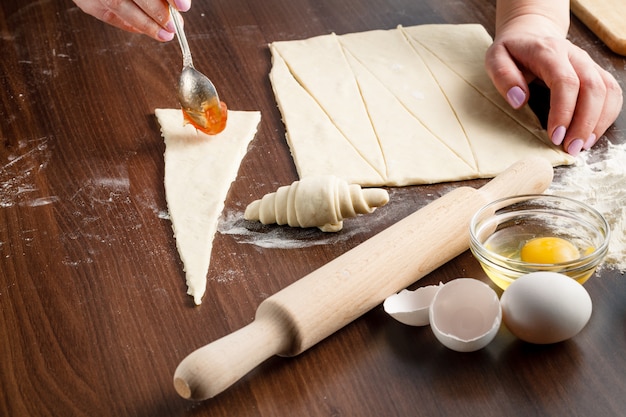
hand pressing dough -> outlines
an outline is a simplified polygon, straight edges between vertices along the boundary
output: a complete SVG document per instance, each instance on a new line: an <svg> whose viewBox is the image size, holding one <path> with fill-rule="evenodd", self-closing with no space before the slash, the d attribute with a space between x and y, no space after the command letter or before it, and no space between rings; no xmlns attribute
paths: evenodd
<svg viewBox="0 0 626 417"><path fill-rule="evenodd" d="M290 185L281 187L275 192L267 194L261 199L250 203L245 210L244 219L258 221L264 224L271 224L288 225L292 227L316 227L325 232L333 232L340 231L343 226L343 219L373 212L378 207L385 205L389 200L389 196L386 190L380 189L362 189L359 185L349 184L335 176L313 176L294 182Z"/></svg>
<svg viewBox="0 0 626 417"><path fill-rule="evenodd" d="M273 63L270 76L276 99L286 127L286 135L300 178L321 175L336 175L351 183L367 186L396 186L493 177L516 161L529 155L544 156L554 165L573 163L574 159L551 143L536 117L527 106L519 110L512 109L499 94L484 70L484 53L492 41L482 25L427 25L340 35L333 34L297 41L274 42L270 46Z"/></svg>
<svg viewBox="0 0 626 417"><path fill-rule="evenodd" d="M156 109L155 114L160 124L166 147L164 156L165 166L165 176L164 181L167 204L177 246L186 273L187 293L192 296L196 305L200 304L206 289L206 278L209 268L213 240L228 191L232 182L236 179L240 164L247 151L248 145L254 137L260 120L260 112L229 111L227 128L218 135L207 135L198 131L192 125L184 125L181 109Z"/></svg>

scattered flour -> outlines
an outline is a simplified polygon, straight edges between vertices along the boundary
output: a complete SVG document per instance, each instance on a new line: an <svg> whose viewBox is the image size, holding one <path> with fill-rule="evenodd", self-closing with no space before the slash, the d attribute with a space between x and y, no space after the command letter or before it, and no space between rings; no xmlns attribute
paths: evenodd
<svg viewBox="0 0 626 417"><path fill-rule="evenodd" d="M603 266L619 270L622 274L626 273L626 150L626 143L617 145L607 142L608 148L598 147L580 154L575 164L558 170L553 183L546 193L568 197L587 203L604 215L611 228L611 238L609 244L609 250Z"/></svg>
<svg viewBox="0 0 626 417"><path fill-rule="evenodd" d="M37 187L35 178L37 174L45 169L52 155L49 143L50 138L45 137L34 139L20 140L15 149L5 154L0 152L0 207L11 207L17 205L38 206L52 203L56 201L56 197L38 197L39 191Z"/></svg>
<svg viewBox="0 0 626 417"><path fill-rule="evenodd" d="M252 244L263 248L280 249L295 249L308 247L318 245L327 245L350 239L350 238L359 233L366 233L367 229L363 227L358 227L346 228L340 233L322 233L316 228L296 228L274 225L262 225L261 223L244 220L242 212L230 211L224 213L220 219L218 225L218 232L225 235L233 235L237 241L248 244Z"/></svg>

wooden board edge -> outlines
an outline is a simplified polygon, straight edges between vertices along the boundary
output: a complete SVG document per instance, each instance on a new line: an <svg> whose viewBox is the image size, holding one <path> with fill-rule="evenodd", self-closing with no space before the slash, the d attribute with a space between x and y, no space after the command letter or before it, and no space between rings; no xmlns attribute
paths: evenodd
<svg viewBox="0 0 626 417"><path fill-rule="evenodd" d="M599 38L614 52L620 55L626 56L626 39L621 38L614 33L612 29L605 24L587 8L582 4L576 0L571 0L571 11Z"/></svg>

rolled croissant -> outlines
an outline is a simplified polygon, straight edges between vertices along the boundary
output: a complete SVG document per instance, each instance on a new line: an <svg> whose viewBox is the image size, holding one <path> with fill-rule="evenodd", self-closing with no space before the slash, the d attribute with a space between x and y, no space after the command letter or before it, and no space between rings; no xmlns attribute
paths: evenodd
<svg viewBox="0 0 626 417"><path fill-rule="evenodd" d="M288 225L292 227L316 227L325 232L335 232L341 230L343 226L343 219L373 212L376 208L385 205L389 200L389 196L386 190L377 188L363 189L357 184L349 184L345 181L335 176L314 176L304 178L289 185L278 188L276 192L270 193L248 205L244 214L245 220L259 221L264 224Z"/></svg>

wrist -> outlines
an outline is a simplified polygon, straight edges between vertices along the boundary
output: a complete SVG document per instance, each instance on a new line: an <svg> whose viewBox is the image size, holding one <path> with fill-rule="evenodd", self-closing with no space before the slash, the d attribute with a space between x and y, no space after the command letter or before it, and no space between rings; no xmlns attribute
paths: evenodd
<svg viewBox="0 0 626 417"><path fill-rule="evenodd" d="M518 33L544 34L544 36L566 38L569 28L570 19L569 10L569 1L565 0L498 0L496 20L496 37L509 32Z"/></svg>

